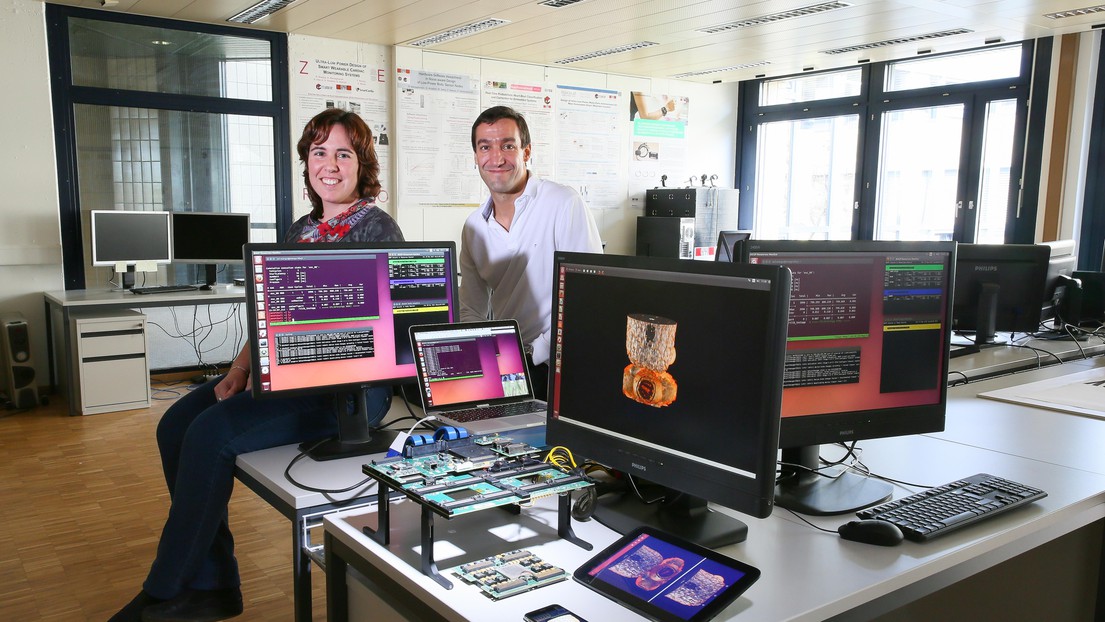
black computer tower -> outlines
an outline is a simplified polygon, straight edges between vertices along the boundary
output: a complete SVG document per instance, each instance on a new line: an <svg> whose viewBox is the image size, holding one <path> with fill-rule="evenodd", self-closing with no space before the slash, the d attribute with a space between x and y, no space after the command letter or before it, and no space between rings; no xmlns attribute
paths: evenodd
<svg viewBox="0 0 1105 622"><path fill-rule="evenodd" d="M669 257L687 259L692 259L694 251L694 234L695 222L694 218L638 216L637 220L636 241L636 255L642 256Z"/></svg>

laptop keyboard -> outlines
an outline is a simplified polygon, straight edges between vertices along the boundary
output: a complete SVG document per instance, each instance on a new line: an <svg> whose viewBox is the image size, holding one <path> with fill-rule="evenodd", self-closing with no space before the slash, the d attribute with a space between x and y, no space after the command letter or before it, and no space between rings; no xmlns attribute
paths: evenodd
<svg viewBox="0 0 1105 622"><path fill-rule="evenodd" d="M516 415L523 415L538 412L545 412L546 408L545 404L537 401L529 401L527 402L496 405L444 413L448 418L459 423L470 422Z"/></svg>

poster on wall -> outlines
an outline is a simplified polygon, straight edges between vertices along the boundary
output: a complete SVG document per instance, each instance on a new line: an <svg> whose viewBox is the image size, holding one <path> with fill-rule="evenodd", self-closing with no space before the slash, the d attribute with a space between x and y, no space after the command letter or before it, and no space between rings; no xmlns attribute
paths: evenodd
<svg viewBox="0 0 1105 622"><path fill-rule="evenodd" d="M556 162L557 182L577 188L588 206L595 209L610 209L621 208L625 198L624 132L621 118L624 113L623 97L619 91L602 89L557 85L555 93Z"/></svg>
<svg viewBox="0 0 1105 622"><path fill-rule="evenodd" d="M383 188L376 201L385 207L390 197L389 186L391 164L390 131L388 127L388 83L390 74L385 58L371 64L332 56L327 58L313 57L294 60L292 68L292 96L295 100L297 114L293 120L292 145L293 149L302 129L313 116L328 108L338 108L358 114L372 130L375 150L380 166L379 180ZM299 175L295 179L301 196L296 199L306 203L306 190Z"/></svg>
<svg viewBox="0 0 1105 622"><path fill-rule="evenodd" d="M687 157L686 135L690 117L689 97L675 95L646 93L633 91L628 102L629 119L632 125L630 145L630 175L629 190L632 195L641 195L648 189L661 186L674 187L684 187L690 185Z"/></svg>
<svg viewBox="0 0 1105 622"><path fill-rule="evenodd" d="M453 206L476 207L481 197L482 182L475 168L471 139L471 124L481 111L480 92L477 79L467 75L396 68L396 122L402 133L401 139L404 146L397 162L398 182L402 188L404 203L425 206Z"/></svg>
<svg viewBox="0 0 1105 622"><path fill-rule="evenodd" d="M496 106L507 106L522 114L530 131L531 155L528 168L540 177L555 178L555 152L553 146L553 112L554 102L552 89L542 85L498 80L489 80L485 79L483 83L481 110Z"/></svg>

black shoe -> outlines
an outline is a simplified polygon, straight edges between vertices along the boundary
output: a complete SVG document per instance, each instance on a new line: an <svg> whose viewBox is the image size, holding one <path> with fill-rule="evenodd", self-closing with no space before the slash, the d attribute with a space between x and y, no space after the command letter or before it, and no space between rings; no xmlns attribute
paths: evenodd
<svg viewBox="0 0 1105 622"><path fill-rule="evenodd" d="M142 611L142 622L215 622L240 615L243 611L243 603L240 588L217 590L186 590L176 597L160 604L147 607Z"/></svg>
<svg viewBox="0 0 1105 622"><path fill-rule="evenodd" d="M142 612L146 607L164 602L163 599L154 598L143 590L118 612L109 619L108 622L140 622L142 618Z"/></svg>

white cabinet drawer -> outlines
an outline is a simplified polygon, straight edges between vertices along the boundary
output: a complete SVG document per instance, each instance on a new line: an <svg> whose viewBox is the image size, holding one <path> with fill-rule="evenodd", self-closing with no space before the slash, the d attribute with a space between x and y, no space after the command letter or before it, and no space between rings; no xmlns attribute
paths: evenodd
<svg viewBox="0 0 1105 622"><path fill-rule="evenodd" d="M146 350L146 340L144 331L140 329L116 332L84 333L79 337L81 342L79 347L82 360L87 360L91 358L137 354L145 356Z"/></svg>

